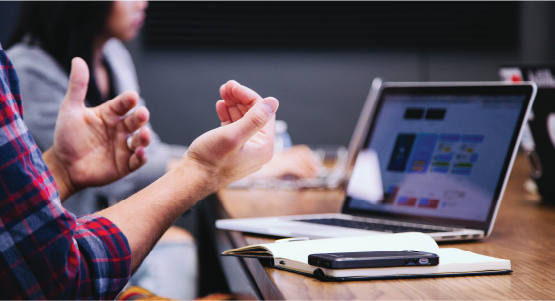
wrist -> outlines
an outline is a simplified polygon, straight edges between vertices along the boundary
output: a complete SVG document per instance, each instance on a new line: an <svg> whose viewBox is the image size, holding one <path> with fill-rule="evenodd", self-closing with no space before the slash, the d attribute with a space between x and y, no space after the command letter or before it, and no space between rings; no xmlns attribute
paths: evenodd
<svg viewBox="0 0 555 301"><path fill-rule="evenodd" d="M207 166L189 157L185 156L176 165L175 163L174 168L170 171L174 174L176 179L187 182L189 187L183 187L187 189L193 188L193 190L198 196L198 200L218 190L223 185L221 179L216 171L216 168Z"/></svg>
<svg viewBox="0 0 555 301"><path fill-rule="evenodd" d="M57 157L51 147L50 149L43 153L43 159L48 167L53 177L59 192L60 200L63 202L77 191L76 187L73 184L67 170L61 161Z"/></svg>

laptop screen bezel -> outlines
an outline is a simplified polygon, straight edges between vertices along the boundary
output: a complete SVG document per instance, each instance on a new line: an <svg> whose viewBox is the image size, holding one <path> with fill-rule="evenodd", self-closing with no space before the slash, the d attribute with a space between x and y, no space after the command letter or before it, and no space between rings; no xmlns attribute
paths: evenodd
<svg viewBox="0 0 555 301"><path fill-rule="evenodd" d="M504 162L486 220L482 222L470 220L446 218L385 212L372 210L363 210L350 208L351 197L346 196L342 209L342 213L358 216L387 219L436 225L475 229L483 230L487 234L501 200L501 196L509 167L512 163L524 120L531 106L532 98L535 91L535 85L528 83L511 84L498 82L498 83L387 83L383 85L365 138L360 151L367 148L375 129L378 114L381 112L386 96L398 94L407 95L439 95L455 95L460 96L475 95L526 95L526 99L523 104Z"/></svg>

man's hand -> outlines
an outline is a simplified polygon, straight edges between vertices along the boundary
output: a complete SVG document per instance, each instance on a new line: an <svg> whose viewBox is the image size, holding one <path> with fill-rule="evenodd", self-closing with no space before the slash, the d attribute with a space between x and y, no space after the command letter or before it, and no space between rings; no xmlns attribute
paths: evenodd
<svg viewBox="0 0 555 301"><path fill-rule="evenodd" d="M306 146L302 145L293 147L289 150L273 156L270 162L262 167L262 169L252 175L253 178L276 178L290 175L294 177L305 178L315 177L317 172L318 164L314 159L312 151ZM257 93L241 85L235 81L232 80L221 86L220 91L222 98L216 105L216 109L221 122L222 126L235 122L243 117L247 111L262 99Z"/></svg>
<svg viewBox="0 0 555 301"><path fill-rule="evenodd" d="M272 158L273 150L275 119L275 113L279 104L277 100L271 97L263 99L256 93L234 81L230 81L220 88L222 99L216 103L216 110L221 121L222 126L206 133L196 139L190 146L184 156L185 161L191 161L201 168L209 178L210 185L209 189L213 191L257 171Z"/></svg>
<svg viewBox="0 0 555 301"><path fill-rule="evenodd" d="M43 156L54 177L60 192L60 197L63 201L72 194L79 190L89 186L99 186L107 184L119 179L142 166L148 159L144 148L150 143L151 134L148 128L141 128L149 120L149 111L144 107L138 107L132 113L127 114L138 103L138 95L134 92L126 92L111 100L95 108L87 108L84 103L89 79L89 72L86 64L81 58L73 58L69 86L65 97L60 107L54 135L54 144ZM127 138L131 136L131 143L127 144Z"/></svg>

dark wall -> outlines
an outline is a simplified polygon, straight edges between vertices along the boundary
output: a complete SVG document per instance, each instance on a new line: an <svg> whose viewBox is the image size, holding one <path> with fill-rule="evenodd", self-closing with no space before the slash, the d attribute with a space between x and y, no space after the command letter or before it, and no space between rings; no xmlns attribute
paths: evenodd
<svg viewBox="0 0 555 301"><path fill-rule="evenodd" d="M519 49L484 50L478 49L432 51L388 49L346 50L199 50L149 50L144 48L140 38L126 44L135 62L142 90L141 94L145 99L151 112L151 119L154 129L166 142L188 144L197 136L219 125L214 106L219 97L218 88L229 79L234 79L254 89L264 96L273 96L281 100L277 118L287 121L293 142L315 145L328 144L347 145L373 78L378 76L390 81L474 81L497 80L497 67L503 62L554 60L552 11L555 5L548 2L525 2L520 5L521 27ZM13 20L12 16L18 7L17 3L0 2L0 41L6 41Z"/></svg>
<svg viewBox="0 0 555 301"><path fill-rule="evenodd" d="M373 78L379 76L389 81L458 80L497 80L497 67L501 61L516 61L520 57L514 52L474 53L423 53L397 50L353 51L155 51L142 50L138 40L128 44L134 58L142 88L141 94L149 103L153 123L164 140L176 143L188 143L198 135L218 125L213 103L219 99L218 87L230 79L234 79L256 90L263 96L273 96L281 100L277 117L288 122L290 134L294 143L319 144L338 144L347 145ZM167 132L160 132L159 128L166 128Z"/></svg>
<svg viewBox="0 0 555 301"><path fill-rule="evenodd" d="M14 27L17 20L17 13L21 4L17 1L0 1L0 43L6 44Z"/></svg>

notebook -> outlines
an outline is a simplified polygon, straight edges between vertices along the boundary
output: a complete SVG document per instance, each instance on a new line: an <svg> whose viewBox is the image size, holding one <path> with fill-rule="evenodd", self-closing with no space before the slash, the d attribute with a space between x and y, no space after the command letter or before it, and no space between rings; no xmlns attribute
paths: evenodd
<svg viewBox="0 0 555 301"><path fill-rule="evenodd" d="M311 215L219 220L215 223L217 228L286 237L301 237L320 238L362 236L384 233L422 232L439 241L481 239L487 237L491 232L516 153L523 126L532 105L537 88L534 83L509 84L497 82L480 83L383 83L369 113L370 117L347 187L341 213Z"/></svg>
<svg viewBox="0 0 555 301"><path fill-rule="evenodd" d="M253 257L267 259L270 265L276 268L316 277L321 280L358 280L392 278L400 278L480 275L502 274L511 272L511 264L509 260L496 258L454 248L439 248L436 242L430 237L422 233L411 232L388 235L380 235L360 237L337 238L254 245L225 251L221 255L228 256ZM439 258L439 264L435 266L431 265L417 265L409 261L406 266L370 268L342 269L332 269L309 265L308 260L309 254L372 251L386 251L419 250L437 254Z"/></svg>

